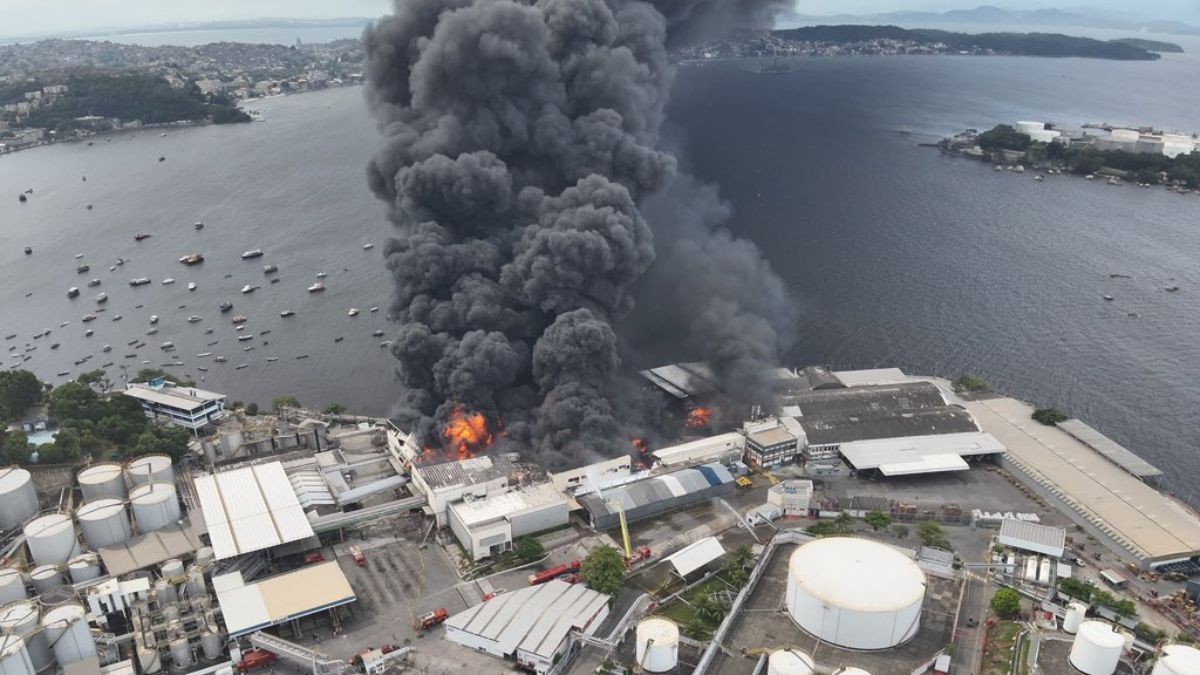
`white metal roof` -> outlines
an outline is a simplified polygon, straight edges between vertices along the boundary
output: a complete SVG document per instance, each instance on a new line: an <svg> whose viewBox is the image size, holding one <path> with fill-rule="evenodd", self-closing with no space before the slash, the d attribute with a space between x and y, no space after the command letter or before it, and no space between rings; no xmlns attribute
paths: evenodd
<svg viewBox="0 0 1200 675"><path fill-rule="evenodd" d="M515 515L549 506L566 504L565 498L555 490L551 483L542 484L470 501L452 503L449 508L453 509L460 521L470 528L478 524L491 522L500 519L508 519Z"/></svg>
<svg viewBox="0 0 1200 675"><path fill-rule="evenodd" d="M297 570L245 585L222 584L225 590L218 590L217 595L229 636L237 636L351 602L357 599L345 575L335 560L303 567ZM219 586L214 578L214 587Z"/></svg>
<svg viewBox="0 0 1200 675"><path fill-rule="evenodd" d="M1006 518L1001 521L1001 526L997 540L1000 544L1056 557L1062 557L1065 547L1066 532L1063 528L1052 527L1017 519Z"/></svg>
<svg viewBox="0 0 1200 675"><path fill-rule="evenodd" d="M741 433L731 432L652 451L651 454L664 464L668 465L688 461L693 459L700 460L727 452L740 452L744 447L745 438Z"/></svg>
<svg viewBox="0 0 1200 675"><path fill-rule="evenodd" d="M171 384L158 388L142 383L128 383L124 393L129 396L154 403L188 411L198 408L212 401L225 399L226 395L192 387L182 387Z"/></svg>
<svg viewBox="0 0 1200 675"><path fill-rule="evenodd" d="M585 627L608 604L609 596L591 590L580 584L569 584L560 580L553 580L547 583L496 596L449 618L445 626L495 642L502 654L511 655L520 649L544 658L551 658L571 630ZM593 624L588 627L593 630L597 627Z"/></svg>
<svg viewBox="0 0 1200 675"><path fill-rule="evenodd" d="M996 454L1005 452L1005 446L992 435L984 432L967 432L857 441L842 443L839 451L856 470L880 469L885 465L897 465L921 461L924 457L951 455L966 457ZM954 470L958 465L943 469L936 469L938 463L933 463L928 470ZM918 473L921 471L909 471L906 473Z"/></svg>
<svg viewBox="0 0 1200 675"><path fill-rule="evenodd" d="M878 369L866 369L843 371L836 371L832 374L847 387L902 383L914 380L898 368L880 368Z"/></svg>
<svg viewBox="0 0 1200 675"><path fill-rule="evenodd" d="M218 473L198 476L194 482L216 558L223 559L313 536L313 530L280 461Z"/></svg>
<svg viewBox="0 0 1200 675"><path fill-rule="evenodd" d="M969 466L958 454L922 455L906 461L881 464L878 468L881 474L885 476L894 476L968 470Z"/></svg>
<svg viewBox="0 0 1200 675"><path fill-rule="evenodd" d="M725 554L724 548L716 537L707 537L692 544L671 555L666 558L680 576L685 576L715 560Z"/></svg>

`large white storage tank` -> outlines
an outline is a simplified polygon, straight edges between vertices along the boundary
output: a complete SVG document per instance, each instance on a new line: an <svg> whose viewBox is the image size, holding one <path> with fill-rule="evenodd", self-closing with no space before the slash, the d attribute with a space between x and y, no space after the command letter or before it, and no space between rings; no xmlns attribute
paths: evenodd
<svg viewBox="0 0 1200 675"><path fill-rule="evenodd" d="M53 664L49 644L44 633L39 630L39 610L37 604L27 600L7 606L0 611L0 633L16 635L23 639L34 669L41 671Z"/></svg>
<svg viewBox="0 0 1200 675"><path fill-rule="evenodd" d="M83 606L76 604L67 604L52 609L46 612L42 619L42 624L47 640L52 646L54 656L59 665L63 666L88 659L96 655L96 648L86 621L86 612Z"/></svg>
<svg viewBox="0 0 1200 675"><path fill-rule="evenodd" d="M124 476L124 469L120 464L112 462L106 462L93 465L80 471L77 475L77 480L85 503L101 499L115 499L124 500L127 496L127 489Z"/></svg>
<svg viewBox="0 0 1200 675"><path fill-rule="evenodd" d="M1200 675L1200 650L1187 645L1177 644L1165 646L1150 675Z"/></svg>
<svg viewBox="0 0 1200 675"><path fill-rule="evenodd" d="M68 562L68 570L71 581L71 583L76 584L91 580L101 576L101 570L99 558L95 553L83 553Z"/></svg>
<svg viewBox="0 0 1200 675"><path fill-rule="evenodd" d="M845 648L871 650L894 647L912 638L918 630L926 586L925 576L914 561L892 548L870 540L840 537L832 537L809 542L800 547L791 555L785 601L790 616L804 630L826 641Z"/></svg>
<svg viewBox="0 0 1200 675"><path fill-rule="evenodd" d="M1078 602L1072 602L1068 607L1064 618L1062 627L1063 631L1072 634L1077 633L1079 627L1086 617L1088 607L1082 603Z"/></svg>
<svg viewBox="0 0 1200 675"><path fill-rule="evenodd" d="M1108 624L1098 621L1088 620L1080 625L1071 649L1069 659L1072 665L1086 675L1112 675L1115 671L1124 646L1124 638Z"/></svg>
<svg viewBox="0 0 1200 675"><path fill-rule="evenodd" d="M0 605L6 604L14 601L26 599L27 595L23 575L19 569L8 567L0 568Z"/></svg>
<svg viewBox="0 0 1200 675"><path fill-rule="evenodd" d="M123 500L114 498L102 498L84 504L75 512L84 540L91 549L95 550L124 542L132 537L132 530Z"/></svg>
<svg viewBox="0 0 1200 675"><path fill-rule="evenodd" d="M151 482L158 483L174 483L174 475L171 458L166 455L157 454L144 456L131 461L128 465L128 472L133 485L143 485Z"/></svg>
<svg viewBox="0 0 1200 675"><path fill-rule="evenodd" d="M1027 135L1035 131L1041 131L1045 130L1045 123L1036 121L1018 121L1015 126L1016 130Z"/></svg>
<svg viewBox="0 0 1200 675"><path fill-rule="evenodd" d="M130 495L132 511L140 533L156 531L175 523L180 517L180 509L173 483L154 483L138 486L132 490Z"/></svg>
<svg viewBox="0 0 1200 675"><path fill-rule="evenodd" d="M40 565L32 569L30 573L30 580L37 594L40 595L48 592L56 588L66 585L66 578L63 572L64 566L56 564Z"/></svg>
<svg viewBox="0 0 1200 675"><path fill-rule="evenodd" d="M34 675L35 671L22 638L15 635L0 636L0 675Z"/></svg>
<svg viewBox="0 0 1200 675"><path fill-rule="evenodd" d="M31 521L23 529L33 561L38 564L63 564L79 553L79 549L74 523L67 514L53 513L42 516Z"/></svg>
<svg viewBox="0 0 1200 675"><path fill-rule="evenodd" d="M767 675L812 675L814 671L814 662L809 655L801 651L793 649L779 649L771 653L768 660Z"/></svg>
<svg viewBox="0 0 1200 675"><path fill-rule="evenodd" d="M676 667L678 660L679 630L676 624L668 620L659 618L650 618L638 623L636 630L636 660L646 672L657 673L668 672Z"/></svg>
<svg viewBox="0 0 1200 675"><path fill-rule="evenodd" d="M1141 135L1137 130L1127 129L1113 129L1108 137L1115 141L1122 142L1129 142L1136 143L1139 139Z"/></svg>
<svg viewBox="0 0 1200 675"><path fill-rule="evenodd" d="M37 495L30 473L25 469L14 467L0 468L0 529L11 529L19 527L39 512Z"/></svg>

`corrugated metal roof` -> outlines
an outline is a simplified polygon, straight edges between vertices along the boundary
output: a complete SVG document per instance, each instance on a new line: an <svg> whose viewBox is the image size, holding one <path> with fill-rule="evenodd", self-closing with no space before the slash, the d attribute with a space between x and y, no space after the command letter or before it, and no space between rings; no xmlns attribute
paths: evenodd
<svg viewBox="0 0 1200 675"><path fill-rule="evenodd" d="M1001 526L997 540L1000 544L1045 553L1049 555L1061 556L1064 551L1066 534L1064 529L1011 518L1006 518L1001 521Z"/></svg>
<svg viewBox="0 0 1200 675"><path fill-rule="evenodd" d="M1056 424L1059 428L1098 452L1133 475L1142 478L1154 478L1162 475L1162 471L1092 427L1077 419L1072 419Z"/></svg>
<svg viewBox="0 0 1200 675"><path fill-rule="evenodd" d="M497 456L484 456L418 467L414 469L431 489L438 489L485 482L510 475L515 469L514 465L507 459Z"/></svg>
<svg viewBox="0 0 1200 675"><path fill-rule="evenodd" d="M313 530L280 461L267 464L245 467L220 473L197 476L194 483L217 560L313 536Z"/></svg>
<svg viewBox="0 0 1200 675"><path fill-rule="evenodd" d="M500 595L452 616L446 621L446 625L497 643L498 648L504 655L511 655L519 649L547 658L551 657L571 629L582 626L593 618L608 602L608 596L591 590L580 584L572 585L557 579L543 584Z"/></svg>
<svg viewBox="0 0 1200 675"><path fill-rule="evenodd" d="M942 454L940 455L922 455L905 461L885 463L878 466L880 473L884 476L897 476L969 470L969 465L958 454Z"/></svg>
<svg viewBox="0 0 1200 675"><path fill-rule="evenodd" d="M268 578L253 584L229 587L217 594L228 632L232 637L288 621L320 611L351 602L357 599L345 575L336 560L303 567L295 571Z"/></svg>
<svg viewBox="0 0 1200 675"><path fill-rule="evenodd" d="M857 471L880 468L886 465L901 465L919 461L925 457L938 457L946 455L968 457L1003 453L1005 449L1002 443L992 435L984 432L958 433L864 440L843 443L838 450ZM955 462L952 468L959 467Z"/></svg>
<svg viewBox="0 0 1200 675"><path fill-rule="evenodd" d="M584 495L578 499L579 503L593 513L615 513L617 510L607 504L611 501L619 502L627 512L639 507L707 490L717 485L732 483L734 479L726 467L716 462L699 467L708 472L708 477L698 469L685 469L604 490L601 495L592 494ZM715 484L709 478L717 480Z"/></svg>
<svg viewBox="0 0 1200 675"><path fill-rule="evenodd" d="M680 576L685 576L706 565L725 554L724 548L716 537L707 537L696 542L667 557L666 560L670 562Z"/></svg>

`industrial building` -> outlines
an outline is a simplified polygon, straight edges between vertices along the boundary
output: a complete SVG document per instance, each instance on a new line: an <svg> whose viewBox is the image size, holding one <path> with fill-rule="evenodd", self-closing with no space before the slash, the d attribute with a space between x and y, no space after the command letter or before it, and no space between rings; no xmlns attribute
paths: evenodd
<svg viewBox="0 0 1200 675"><path fill-rule="evenodd" d="M1080 420L1070 419L1059 423L1056 426L1132 475L1152 485L1157 485L1162 476L1162 471L1126 448Z"/></svg>
<svg viewBox="0 0 1200 675"><path fill-rule="evenodd" d="M780 482L769 489L767 495L767 504L777 506L781 516L796 517L807 517L809 513L809 508L814 489L812 480L793 479Z"/></svg>
<svg viewBox="0 0 1200 675"><path fill-rule="evenodd" d="M218 560L312 537L313 529L280 462L272 462L196 477L194 483L210 539Z"/></svg>
<svg viewBox="0 0 1200 675"><path fill-rule="evenodd" d="M291 621L316 613L354 602L357 597L336 560L302 567L294 571L263 579L253 583L246 583L238 571L213 577L212 582L229 635L234 637Z"/></svg>
<svg viewBox="0 0 1200 675"><path fill-rule="evenodd" d="M723 557L726 552L717 537L706 537L689 545L665 558L666 562L671 565L677 575L684 578L696 571L701 570Z"/></svg>
<svg viewBox="0 0 1200 675"><path fill-rule="evenodd" d="M513 541L517 538L568 525L570 512L566 499L550 484L541 484L536 486L518 489L505 493L451 503L447 510L447 519L450 528L469 555L475 560L491 557L512 549Z"/></svg>
<svg viewBox="0 0 1200 675"><path fill-rule="evenodd" d="M577 499L589 526L600 531L611 529L619 525L622 510L628 523L691 507L735 490L733 476L725 466L714 463L672 472L606 489L599 494L587 494Z"/></svg>
<svg viewBox="0 0 1200 675"><path fill-rule="evenodd" d="M984 432L965 432L933 435L853 441L841 444L839 451L845 462L859 473L872 472L885 477L967 470L969 466L968 461L1001 455L1006 448L994 437Z"/></svg>
<svg viewBox="0 0 1200 675"><path fill-rule="evenodd" d="M747 465L761 468L778 466L793 461L797 453L798 439L784 424L773 418L762 422L747 423L745 427L745 446L744 459Z"/></svg>
<svg viewBox="0 0 1200 675"><path fill-rule="evenodd" d="M746 437L742 433L731 432L651 451L650 455L654 458L656 465L666 468L716 462L725 463L740 458L744 451Z"/></svg>
<svg viewBox="0 0 1200 675"><path fill-rule="evenodd" d="M139 400L146 415L153 419L163 419L194 432L221 419L224 414L225 395L193 387L181 387L172 382L159 378L146 383L127 383L124 394Z"/></svg>
<svg viewBox="0 0 1200 675"><path fill-rule="evenodd" d="M997 537L997 543L1009 547L1059 558L1063 556L1065 549L1066 531L1061 528L1046 526L1018 519L1007 518L1002 521L999 533Z"/></svg>
<svg viewBox="0 0 1200 675"><path fill-rule="evenodd" d="M1038 493L1111 548L1144 568L1200 556L1200 519L1194 513L1153 488L1063 430L1031 420L1033 408L1024 402L1009 398L992 398L965 404L984 430L997 438L1007 448L1001 464Z"/></svg>
<svg viewBox="0 0 1200 675"><path fill-rule="evenodd" d="M621 480L629 476L632 470L632 460L627 454L623 456L556 473L551 473L550 477L555 489L561 492L572 492L579 489L586 490L604 486L611 482Z"/></svg>
<svg viewBox="0 0 1200 675"><path fill-rule="evenodd" d="M926 590L925 576L914 560L887 546L870 540L842 537L832 537L806 543L795 550L790 557L785 601L789 616L806 632L832 644L849 649L874 650L894 647L910 640L917 633Z"/></svg>
<svg viewBox="0 0 1200 675"><path fill-rule="evenodd" d="M500 456L483 456L438 464L414 466L411 472L412 488L427 498L426 513L435 517L439 528L446 525L446 511L449 504L469 496L476 499L507 492L511 478L516 469L512 462Z"/></svg>
<svg viewBox="0 0 1200 675"><path fill-rule="evenodd" d="M445 638L451 642L501 658L538 673L544 673L561 658L568 647L570 632L593 635L609 613L609 596L591 590L580 584L569 584L557 579L546 583L502 594L450 617L445 623Z"/></svg>

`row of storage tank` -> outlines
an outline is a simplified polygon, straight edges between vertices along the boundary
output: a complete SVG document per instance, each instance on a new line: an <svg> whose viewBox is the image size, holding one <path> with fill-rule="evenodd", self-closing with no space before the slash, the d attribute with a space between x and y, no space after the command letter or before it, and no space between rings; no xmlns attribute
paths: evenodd
<svg viewBox="0 0 1200 675"><path fill-rule="evenodd" d="M110 462L97 464L81 470L76 476L85 503L105 499L128 500L132 503L144 499L147 492L156 492L155 488L146 489L147 485L165 484L173 486L175 477L171 457L164 455L150 455L133 460L126 465ZM0 530L8 530L20 527L36 516L40 510L37 494L30 471L17 467L0 468Z"/></svg>
<svg viewBox="0 0 1200 675"><path fill-rule="evenodd" d="M6 675L34 675L56 664L64 666L91 658L96 655L96 648L86 618L86 611L81 604L65 604L50 609L43 614L35 601L26 600L8 605L0 610L0 672Z"/></svg>
<svg viewBox="0 0 1200 675"><path fill-rule="evenodd" d="M224 651L222 637L211 605L212 601L206 586L203 564L213 560L212 549L206 546L198 552L196 563L185 570L182 561L175 559L166 561L160 568L161 576L153 585L153 600L159 611L158 618L169 637L168 648L172 665L180 669L190 667L194 662L192 651L194 645L183 628L186 613L197 619L203 627L198 642L205 660L219 659ZM141 672L147 675L158 672L163 667L157 646L147 645L139 649L137 654Z"/></svg>
<svg viewBox="0 0 1200 675"><path fill-rule="evenodd" d="M1134 642L1134 636L1129 632L1115 630L1109 623L1082 619L1087 607L1074 602L1068 609L1063 625L1064 631L1076 634L1069 655L1070 664L1086 675L1113 675L1117 670L1121 656L1130 650ZM1186 645L1175 644L1164 646L1149 675L1200 675L1200 650Z"/></svg>
<svg viewBox="0 0 1200 675"><path fill-rule="evenodd" d="M1010 573L1027 581L1047 585L1051 582L1051 578L1053 561L1048 557L1042 557L1035 555L1028 556L1024 558L1023 566L1018 566L1019 558L1011 552L1007 554L1006 567Z"/></svg>

